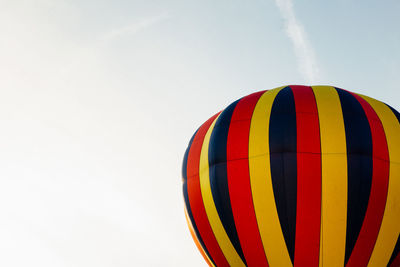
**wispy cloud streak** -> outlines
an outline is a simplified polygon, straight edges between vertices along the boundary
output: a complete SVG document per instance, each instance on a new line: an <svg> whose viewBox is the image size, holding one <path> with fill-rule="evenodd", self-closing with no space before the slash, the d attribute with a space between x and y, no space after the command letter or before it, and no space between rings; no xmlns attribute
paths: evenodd
<svg viewBox="0 0 400 267"><path fill-rule="evenodd" d="M318 80L319 80L320 72L314 51L310 43L307 38L306 32L300 22L296 18L293 6L292 0L275 0L276 3L285 22L286 33L293 45L294 49L297 59L298 68L300 72L306 81L306 82L311 84Z"/></svg>
<svg viewBox="0 0 400 267"><path fill-rule="evenodd" d="M159 15L148 17L143 18L136 21L130 24L117 28L114 29L106 33L102 36L102 40L107 41L117 38L121 37L122 36L134 34L142 30L155 24L168 18L170 14L164 13Z"/></svg>

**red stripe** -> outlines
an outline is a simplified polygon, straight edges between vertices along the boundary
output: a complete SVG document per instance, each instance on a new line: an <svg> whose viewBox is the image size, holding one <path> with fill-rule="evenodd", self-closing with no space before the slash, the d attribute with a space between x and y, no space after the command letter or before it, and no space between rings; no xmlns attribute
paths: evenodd
<svg viewBox="0 0 400 267"><path fill-rule="evenodd" d="M321 151L320 136L318 112L315 97L311 87L301 86L291 86L294 95L296 111L297 129L297 201L296 228L295 251L294 266L318 266L319 262L320 236L321 214Z"/></svg>
<svg viewBox="0 0 400 267"><path fill-rule="evenodd" d="M352 93L355 98L360 102L365 112L369 122L371 130L373 146L373 172L371 190L368 205L363 224L349 260L346 266L367 266L375 244L378 235L382 220L386 203L389 177L389 155L387 142L383 126L379 118L373 109L364 99L357 95Z"/></svg>
<svg viewBox="0 0 400 267"><path fill-rule="evenodd" d="M268 266L268 265L260 235L254 209L250 181L248 156L249 144L249 136L251 120L256 103L265 91L252 94L241 99L236 106L232 116L227 139L227 162L228 184L232 210L236 228L246 261L248 266Z"/></svg>
<svg viewBox="0 0 400 267"><path fill-rule="evenodd" d="M218 114L216 114L204 123L199 129L193 141L188 155L187 172L188 177L187 182L188 193L190 205L195 222L204 243L212 258L217 266L230 266L222 252L214 235L205 210L201 192L199 176L199 166L201 149L207 131Z"/></svg>
<svg viewBox="0 0 400 267"><path fill-rule="evenodd" d="M391 264L390 267L400 267L400 252Z"/></svg>

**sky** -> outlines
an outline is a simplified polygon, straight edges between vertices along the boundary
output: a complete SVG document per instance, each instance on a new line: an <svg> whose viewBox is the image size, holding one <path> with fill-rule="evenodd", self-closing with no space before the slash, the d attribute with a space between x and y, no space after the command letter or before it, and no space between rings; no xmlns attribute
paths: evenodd
<svg viewBox="0 0 400 267"><path fill-rule="evenodd" d="M253 92L291 84L318 85L332 85L376 98L400 110L400 1L344 0L325 1L309 0L203 0L129 0L0 0L0 266L82 267L159 266L206 266L191 237L185 221L181 179L181 167L184 152L191 136L205 120L235 100Z"/></svg>

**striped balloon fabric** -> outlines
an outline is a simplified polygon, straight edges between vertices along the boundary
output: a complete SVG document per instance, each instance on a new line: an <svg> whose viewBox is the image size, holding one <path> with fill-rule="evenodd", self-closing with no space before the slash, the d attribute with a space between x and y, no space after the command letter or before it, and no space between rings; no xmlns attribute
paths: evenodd
<svg viewBox="0 0 400 267"><path fill-rule="evenodd" d="M388 105L368 97L330 86L286 86L271 90L254 93L238 100L205 122L192 137L184 157L183 168L183 190L188 224L197 247L210 266L357 266L400 266L400 114Z"/></svg>

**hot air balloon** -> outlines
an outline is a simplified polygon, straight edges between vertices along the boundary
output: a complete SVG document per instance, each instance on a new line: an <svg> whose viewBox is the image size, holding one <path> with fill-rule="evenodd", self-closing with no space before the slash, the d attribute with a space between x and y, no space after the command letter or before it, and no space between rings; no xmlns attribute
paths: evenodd
<svg viewBox="0 0 400 267"><path fill-rule="evenodd" d="M183 193L188 224L195 242L203 257L210 266L370 266L400 266L400 114L391 107L375 99L331 86L285 86L270 90L257 92L239 99L206 121L195 133L190 141L183 160Z"/></svg>

